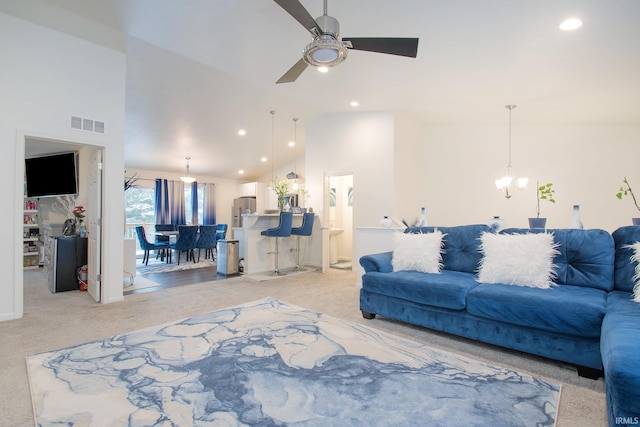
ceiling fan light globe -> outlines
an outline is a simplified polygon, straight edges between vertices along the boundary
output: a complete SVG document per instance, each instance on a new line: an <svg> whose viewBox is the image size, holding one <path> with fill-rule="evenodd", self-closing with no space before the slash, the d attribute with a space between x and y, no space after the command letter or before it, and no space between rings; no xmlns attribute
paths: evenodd
<svg viewBox="0 0 640 427"><path fill-rule="evenodd" d="M309 65L317 67L330 67L335 66L343 62L347 56L347 49L343 43L328 35L324 35L315 39L305 47L303 54L303 58Z"/></svg>

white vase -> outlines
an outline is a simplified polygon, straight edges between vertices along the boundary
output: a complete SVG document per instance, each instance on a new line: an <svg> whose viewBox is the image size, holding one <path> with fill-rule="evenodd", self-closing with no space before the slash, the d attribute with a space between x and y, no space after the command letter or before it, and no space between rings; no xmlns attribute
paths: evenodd
<svg viewBox="0 0 640 427"><path fill-rule="evenodd" d="M579 207L579 205L574 205L573 208L573 214L570 226L570 228L575 229L582 229L584 228L580 218Z"/></svg>
<svg viewBox="0 0 640 427"><path fill-rule="evenodd" d="M390 228L392 225L392 221L388 216L384 216L381 220L380 218L380 227L385 228Z"/></svg>
<svg viewBox="0 0 640 427"><path fill-rule="evenodd" d="M417 227L426 227L427 225L426 214L426 210L423 206L421 209L421 215L419 220L417 224Z"/></svg>
<svg viewBox="0 0 640 427"><path fill-rule="evenodd" d="M498 216L494 216L492 220L489 221L487 225L489 226L491 231L495 233L496 233L503 229L504 227L504 220L502 219Z"/></svg>

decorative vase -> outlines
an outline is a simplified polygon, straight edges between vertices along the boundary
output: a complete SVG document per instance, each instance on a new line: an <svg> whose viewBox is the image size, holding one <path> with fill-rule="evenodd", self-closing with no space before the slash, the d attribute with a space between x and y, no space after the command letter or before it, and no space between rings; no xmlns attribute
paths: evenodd
<svg viewBox="0 0 640 427"><path fill-rule="evenodd" d="M495 233L499 231L504 228L504 220L502 219L498 216L494 216L492 220L489 221L487 225L490 227L490 231Z"/></svg>
<svg viewBox="0 0 640 427"><path fill-rule="evenodd" d="M280 212L284 211L285 201L285 197L283 196L279 196L278 199L278 207Z"/></svg>
<svg viewBox="0 0 640 427"><path fill-rule="evenodd" d="M78 231L79 230L78 234L80 238L85 238L86 236L86 226L84 225L82 219L81 221L80 219Z"/></svg>
<svg viewBox="0 0 640 427"><path fill-rule="evenodd" d="M575 229L582 229L584 228L580 218L579 209L579 205L573 205L573 216L571 221L570 228Z"/></svg>
<svg viewBox="0 0 640 427"><path fill-rule="evenodd" d="M390 228L392 224L392 220L387 216L384 216L380 221L380 227L385 228Z"/></svg>
<svg viewBox="0 0 640 427"><path fill-rule="evenodd" d="M529 228L534 229L542 229L546 228L546 222L547 218L530 218L528 219L529 223Z"/></svg>
<svg viewBox="0 0 640 427"><path fill-rule="evenodd" d="M423 206L421 209L421 215L419 220L417 224L417 227L426 227L427 225L426 214L426 210Z"/></svg>
<svg viewBox="0 0 640 427"><path fill-rule="evenodd" d="M640 218L632 218L632 224L635 225L640 225Z"/></svg>

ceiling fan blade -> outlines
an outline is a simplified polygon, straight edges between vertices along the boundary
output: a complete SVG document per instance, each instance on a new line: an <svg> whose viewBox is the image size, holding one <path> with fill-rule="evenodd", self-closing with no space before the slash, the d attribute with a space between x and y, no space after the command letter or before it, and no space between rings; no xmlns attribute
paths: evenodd
<svg viewBox="0 0 640 427"><path fill-rule="evenodd" d="M351 49L388 54L417 58L418 38L342 38L342 42L351 42Z"/></svg>
<svg viewBox="0 0 640 427"><path fill-rule="evenodd" d="M308 65L304 60L305 59L301 59L292 67L276 82L277 84L294 82L302 73L306 69Z"/></svg>
<svg viewBox="0 0 640 427"><path fill-rule="evenodd" d="M278 4L309 31L315 36L319 34L319 27L316 21L302 5L298 0L273 0Z"/></svg>

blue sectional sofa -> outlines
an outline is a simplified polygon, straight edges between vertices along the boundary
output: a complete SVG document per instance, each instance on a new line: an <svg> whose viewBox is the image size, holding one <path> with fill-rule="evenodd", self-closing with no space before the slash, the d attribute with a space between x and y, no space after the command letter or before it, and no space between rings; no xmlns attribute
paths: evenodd
<svg viewBox="0 0 640 427"><path fill-rule="evenodd" d="M617 229L613 234L616 255L615 259L614 290L609 293L606 314L602 325L601 352L603 362L609 421L609 425L640 424L640 303L632 301L635 270L636 264L629 261L634 252L628 246L640 241L640 226L628 226Z"/></svg>
<svg viewBox="0 0 640 427"><path fill-rule="evenodd" d="M579 375L597 379L604 371L610 424L628 423L640 415L640 304L631 300L635 264L630 259L632 253L627 245L640 240L640 227L623 227L612 234L602 230L549 229L545 231L553 234L558 252L553 258L557 274L553 287L545 289L496 283L480 283L477 279L482 257L480 238L483 232L491 232L487 225L466 225L454 227L406 228L405 233L429 233L437 229L443 233L442 269L439 274L407 270L393 271L393 252L365 255L359 260L365 272L360 293L360 308L364 317L370 319L377 315L576 365ZM540 233L545 230L505 229L500 234Z"/></svg>

